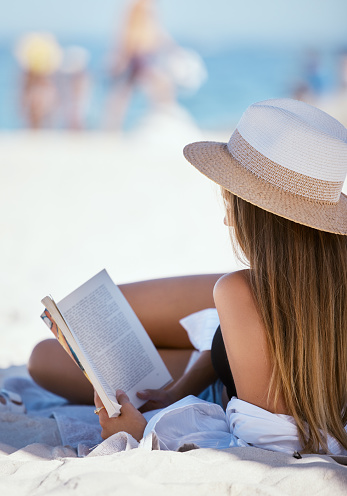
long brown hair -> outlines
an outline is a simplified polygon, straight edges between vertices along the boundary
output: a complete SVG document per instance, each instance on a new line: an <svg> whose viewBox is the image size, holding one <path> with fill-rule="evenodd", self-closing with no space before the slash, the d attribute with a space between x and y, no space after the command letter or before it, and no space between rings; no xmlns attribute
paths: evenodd
<svg viewBox="0 0 347 496"><path fill-rule="evenodd" d="M273 369L269 392L276 402L282 393L288 409L296 421L303 452L327 452L327 434L331 435L347 450L347 434L344 428L347 423L347 237L310 228L275 215L237 197L222 188L222 194L226 207L234 248L239 248L239 254L249 260L251 285L265 328Z"/></svg>

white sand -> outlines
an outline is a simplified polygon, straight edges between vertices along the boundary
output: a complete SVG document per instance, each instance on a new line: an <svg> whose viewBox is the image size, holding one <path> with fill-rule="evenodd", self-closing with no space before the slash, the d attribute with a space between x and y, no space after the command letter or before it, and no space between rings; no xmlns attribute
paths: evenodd
<svg viewBox="0 0 347 496"><path fill-rule="evenodd" d="M42 308L40 299L50 293L59 300L105 266L116 283L183 274L231 271L236 267L229 243L227 230L223 224L223 214L216 187L185 161L182 154L182 147L188 142L207 138L184 116L170 118L162 116L152 116L145 127L122 138L112 134L88 133L21 132L0 134L0 226L1 232L0 255L0 329L2 345L0 349L0 367L24 363L34 343L48 336L47 330L39 318ZM217 138L227 141L229 132Z"/></svg>
<svg viewBox="0 0 347 496"><path fill-rule="evenodd" d="M299 495L342 496L346 494L347 468L336 464L333 460L317 456L310 456L298 461L288 455L268 452L255 448L235 448L228 451L218 451L206 449L192 451L185 453L154 451L148 453L137 449L97 458L76 459L69 448L55 448L39 445L32 445L24 450L17 451L10 455L3 454L0 445L0 478L3 494L14 496L25 495L63 495L78 494L86 496L106 495L146 495L150 496L169 495L209 496L213 494L231 496L278 495Z"/></svg>

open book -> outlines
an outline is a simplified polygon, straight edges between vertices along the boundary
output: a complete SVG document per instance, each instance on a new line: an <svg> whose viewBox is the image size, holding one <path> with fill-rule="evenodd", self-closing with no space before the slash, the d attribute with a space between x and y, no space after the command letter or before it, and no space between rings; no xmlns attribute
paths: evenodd
<svg viewBox="0 0 347 496"><path fill-rule="evenodd" d="M164 387L173 380L170 374L156 349L136 315L118 287L113 282L104 269L58 303L48 296L42 299L45 310L41 317L52 331L66 351L76 362L90 381L100 397L110 417L119 416L120 408L115 396L116 389L121 389L125 391L136 408L140 407L145 402L136 396L136 392L147 388L156 389Z"/></svg>

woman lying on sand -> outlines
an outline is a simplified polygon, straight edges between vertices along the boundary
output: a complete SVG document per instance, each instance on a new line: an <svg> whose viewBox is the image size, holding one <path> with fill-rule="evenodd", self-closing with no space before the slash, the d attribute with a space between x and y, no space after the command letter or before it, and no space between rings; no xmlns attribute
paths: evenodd
<svg viewBox="0 0 347 496"><path fill-rule="evenodd" d="M257 446L260 437L266 432L269 437L268 449L276 449L276 441L286 433L280 430L269 432L269 425L295 426L295 438L301 451L308 453L326 452L347 453L347 235L347 197L341 192L347 170L347 130L337 121L323 112L302 102L282 99L257 103L247 108L228 144L210 142L194 143L185 147L184 156L200 171L220 186L226 209L225 222L229 227L233 248L249 262L249 269L225 275L194 276L143 282L120 286L177 381L168 390L139 392L137 396L147 400L146 409L163 408L190 394L198 395L219 377L224 383L224 403L231 431L237 427L232 415L242 420L250 409L256 413L256 421L248 424L247 443ZM94 395L91 386L54 339L39 344L34 350L28 366L33 378L42 386L73 401L90 403ZM220 323L213 340L211 351L205 351L189 371L183 374L191 349L187 335L178 322L183 316L216 305ZM117 418L109 418L98 396L95 400L104 439L122 430L141 440L146 424L143 415L130 404L125 394L118 392L123 413Z"/></svg>

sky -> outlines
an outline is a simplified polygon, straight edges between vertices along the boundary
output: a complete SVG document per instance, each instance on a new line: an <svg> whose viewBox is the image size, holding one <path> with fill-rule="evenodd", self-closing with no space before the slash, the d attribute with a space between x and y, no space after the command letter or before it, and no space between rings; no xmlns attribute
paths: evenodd
<svg viewBox="0 0 347 496"><path fill-rule="evenodd" d="M207 45L246 42L269 43L273 42L310 43L338 43L347 45L347 0L178 0L156 0L163 22L173 36L179 40L198 45ZM49 30L62 37L70 38L79 37L110 38L112 32L119 28L127 2L125 0L0 0L0 38L12 38L27 30Z"/></svg>

